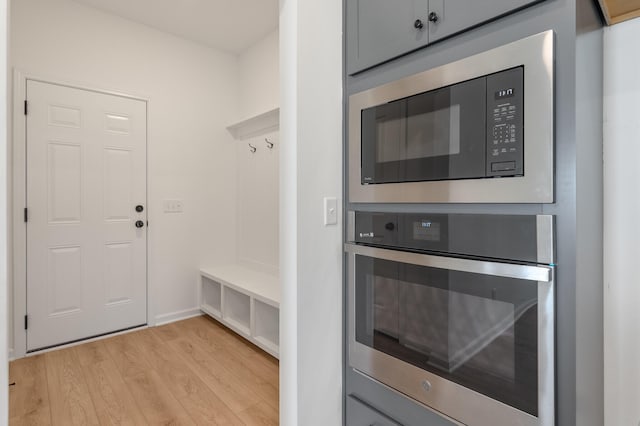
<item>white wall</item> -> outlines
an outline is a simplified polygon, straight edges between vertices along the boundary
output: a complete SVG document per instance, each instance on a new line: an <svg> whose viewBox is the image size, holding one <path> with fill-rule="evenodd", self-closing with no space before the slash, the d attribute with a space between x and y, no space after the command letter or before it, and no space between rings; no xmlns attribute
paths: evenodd
<svg viewBox="0 0 640 426"><path fill-rule="evenodd" d="M277 275L279 266L279 158L280 144L279 131L268 133L241 141L236 141L237 187L237 258L238 262L254 269ZM270 150L266 144L265 137L275 145ZM256 152L252 153L249 149L249 143L256 147Z"/></svg>
<svg viewBox="0 0 640 426"><path fill-rule="evenodd" d="M279 265L279 156L280 144L279 131L264 134L241 141L236 141L237 187L237 257L239 262L267 272L277 274ZM238 59L239 67L239 102L240 118L245 119L268 111L279 106L279 64L278 31L276 30L241 54ZM249 151L249 142L258 149L254 154ZM269 149L265 138L274 143L273 149Z"/></svg>
<svg viewBox="0 0 640 426"><path fill-rule="evenodd" d="M9 384L8 369L8 317L9 313L7 301L8 292L7 283L7 196L8 192L7 179L7 168L3 165L7 165L7 111L8 107L7 86L7 47L8 41L6 36L7 32L7 0L0 0L0 384ZM0 386L0 425L7 424L8 414L8 386Z"/></svg>
<svg viewBox="0 0 640 426"><path fill-rule="evenodd" d="M605 425L610 426L626 425L633 426L640 425L640 308L640 276L637 269L640 252L637 245L640 240L640 175L638 171L640 160L640 91L638 43L640 39L640 18L606 28L604 42L604 254L604 293Z"/></svg>
<svg viewBox="0 0 640 426"><path fill-rule="evenodd" d="M280 187L281 191L280 242L280 270L283 292L281 307L281 376L280 421L283 426L340 425L342 420L342 225L323 227L323 196L337 196L341 206L342 167L342 2L338 0L311 1L301 0L280 0L281 63L281 128Z"/></svg>
<svg viewBox="0 0 640 426"><path fill-rule="evenodd" d="M11 66L30 74L96 88L120 91L149 98L148 186L149 238L149 287L153 297L152 314L160 321L172 318L172 314L195 309L197 305L197 271L200 264L232 261L235 253L235 145L225 127L238 117L238 61L235 57L66 0L14 0L11 12ZM183 199L183 214L163 214L162 199Z"/></svg>
<svg viewBox="0 0 640 426"><path fill-rule="evenodd" d="M239 99L240 103L238 119L243 119L263 113L279 106L279 31L275 30L263 39L252 46L239 56L240 71L239 76Z"/></svg>

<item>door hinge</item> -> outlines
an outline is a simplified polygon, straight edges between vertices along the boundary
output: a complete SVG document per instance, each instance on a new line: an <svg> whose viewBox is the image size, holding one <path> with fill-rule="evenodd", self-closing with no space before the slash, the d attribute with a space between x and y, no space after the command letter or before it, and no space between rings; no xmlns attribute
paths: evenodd
<svg viewBox="0 0 640 426"><path fill-rule="evenodd" d="M24 329L27 330L28 328L28 315L25 315L24 318Z"/></svg>
<svg viewBox="0 0 640 426"><path fill-rule="evenodd" d="M28 208L25 207L24 210L24 222L27 223L28 221Z"/></svg>
<svg viewBox="0 0 640 426"><path fill-rule="evenodd" d="M24 102L24 115L27 115L28 113L28 102L26 99Z"/></svg>

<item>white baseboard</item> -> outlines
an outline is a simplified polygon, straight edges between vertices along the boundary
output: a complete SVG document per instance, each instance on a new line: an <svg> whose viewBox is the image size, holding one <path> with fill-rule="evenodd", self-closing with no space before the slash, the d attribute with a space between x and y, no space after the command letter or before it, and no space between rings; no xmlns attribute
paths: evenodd
<svg viewBox="0 0 640 426"><path fill-rule="evenodd" d="M199 307L178 311L170 313L159 315L155 317L155 326L159 326L178 321L202 315L202 312Z"/></svg>
<svg viewBox="0 0 640 426"><path fill-rule="evenodd" d="M11 361L15 360L14 355L14 349L12 348L11 347L8 351L8 360Z"/></svg>

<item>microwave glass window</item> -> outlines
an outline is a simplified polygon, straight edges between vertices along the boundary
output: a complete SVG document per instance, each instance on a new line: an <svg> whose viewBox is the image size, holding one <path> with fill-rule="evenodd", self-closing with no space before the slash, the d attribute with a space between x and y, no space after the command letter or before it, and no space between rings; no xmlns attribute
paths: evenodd
<svg viewBox="0 0 640 426"><path fill-rule="evenodd" d="M362 184L469 178L484 176L486 151L485 144L486 78L479 78L361 110L361 150Z"/></svg>
<svg viewBox="0 0 640 426"><path fill-rule="evenodd" d="M405 124L407 120L403 117L404 105L399 102L394 102L375 109L376 117L375 122L376 128L375 135L376 141L377 157L379 162L389 162L401 160L401 151L404 144L406 131Z"/></svg>
<svg viewBox="0 0 640 426"><path fill-rule="evenodd" d="M455 155L460 153L460 105L456 104L449 107L435 110L436 111L422 111L418 110L410 111L408 115L407 122L406 155L403 158L410 159L416 159L449 155Z"/></svg>
<svg viewBox="0 0 640 426"><path fill-rule="evenodd" d="M415 107L404 116L401 115L402 105L398 103L391 103L386 108L378 110L376 136L377 160L381 163L460 154L460 105L456 104L449 107L438 109L432 111Z"/></svg>
<svg viewBox="0 0 640 426"><path fill-rule="evenodd" d="M533 415L537 417L538 407L537 373L538 331L537 308L537 282L419 266L356 255L355 321L356 341Z"/></svg>

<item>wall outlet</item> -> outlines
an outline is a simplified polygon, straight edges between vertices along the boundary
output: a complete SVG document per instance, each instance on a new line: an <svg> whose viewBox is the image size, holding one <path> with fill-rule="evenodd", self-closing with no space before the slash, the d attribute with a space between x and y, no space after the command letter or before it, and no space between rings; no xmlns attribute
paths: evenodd
<svg viewBox="0 0 640 426"><path fill-rule="evenodd" d="M183 207L182 200L177 200L173 199L175 200L164 200L163 205L164 203L164 212L167 213L179 213L183 212Z"/></svg>

